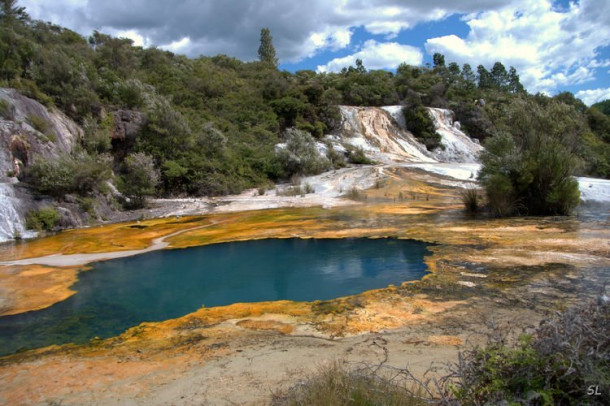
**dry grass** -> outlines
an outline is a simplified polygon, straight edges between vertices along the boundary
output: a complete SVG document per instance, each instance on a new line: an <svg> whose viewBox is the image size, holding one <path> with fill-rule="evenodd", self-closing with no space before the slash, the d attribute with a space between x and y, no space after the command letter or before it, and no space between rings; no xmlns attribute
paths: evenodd
<svg viewBox="0 0 610 406"><path fill-rule="evenodd" d="M379 372L379 368L363 367L352 369L348 368L344 363L336 362L328 366L321 368L318 372L283 392L274 393L271 404L275 406L304 405L312 406L321 405L327 406L356 405L416 406L429 404L416 384L405 379L397 379L403 375L390 377L382 376Z"/></svg>

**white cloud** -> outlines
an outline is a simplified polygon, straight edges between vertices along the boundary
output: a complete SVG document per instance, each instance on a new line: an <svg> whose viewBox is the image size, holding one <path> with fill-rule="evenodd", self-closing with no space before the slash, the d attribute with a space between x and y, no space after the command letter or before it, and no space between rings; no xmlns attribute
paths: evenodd
<svg viewBox="0 0 610 406"><path fill-rule="evenodd" d="M172 43L164 45L161 45L160 48L176 53L180 53L186 51L184 50L188 50L191 45L191 41L189 37L185 37L177 41L173 41Z"/></svg>
<svg viewBox="0 0 610 406"><path fill-rule="evenodd" d="M600 88L596 89L582 90L576 93L576 97L582 100L587 106L591 106L593 104L610 98L610 88Z"/></svg>
<svg viewBox="0 0 610 406"><path fill-rule="evenodd" d="M603 0L581 0L579 4L571 3L569 9L558 11L549 0L538 0L534 1L513 2L502 8L473 14L466 16L465 21L470 27L470 31L465 39L452 35L430 39L424 44L428 53L440 52L446 56L446 60L461 63L482 64L489 68L495 61L500 61L507 66L515 66L520 74L522 83L531 92L553 92L558 86L580 84L593 80L595 68L607 66L608 60L597 60L597 49L610 44L610 2Z"/></svg>
<svg viewBox="0 0 610 406"><path fill-rule="evenodd" d="M318 72L339 72L343 68L349 66L354 66L356 59L362 59L364 66L368 69L394 69L404 62L411 65L420 65L423 60L422 52L418 48L393 42L380 43L373 40L367 40L364 44L361 50L351 55L345 57L332 59L329 63L317 67Z"/></svg>
<svg viewBox="0 0 610 406"><path fill-rule="evenodd" d="M484 8L491 9L499 7L505 0L429 0L425 2L413 0L320 0L298 1L272 0L200 0L196 1L178 0L171 2L164 0L109 0L101 1L79 0L56 0L52 1L23 0L19 1L34 18L48 20L75 30L84 35L90 35L94 29L111 34L119 32L130 32L130 38L138 36L157 46L174 43L186 37L190 38L190 44L181 50L191 56L226 54L246 60L256 59L260 29L264 27L270 28L280 61L296 62L326 50L334 51L350 47L353 30L362 26L367 32L392 38L405 29L411 28L423 22L436 21L455 13L470 13Z"/></svg>
<svg viewBox="0 0 610 406"><path fill-rule="evenodd" d="M140 35L137 31L133 30L126 30L124 31L119 31L111 33L113 35L119 38L127 38L132 40L135 46L142 46L142 47L150 45L150 40Z"/></svg>

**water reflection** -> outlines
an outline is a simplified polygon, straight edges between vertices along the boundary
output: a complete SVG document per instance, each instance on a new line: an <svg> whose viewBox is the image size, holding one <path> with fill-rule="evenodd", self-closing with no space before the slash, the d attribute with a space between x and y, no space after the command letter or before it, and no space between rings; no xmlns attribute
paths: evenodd
<svg viewBox="0 0 610 406"><path fill-rule="evenodd" d="M34 347L67 342L84 342L96 336L105 337L116 335L141 322L165 320L191 313L204 305L208 307L241 302L271 301L285 299L301 301L322 300L354 294L422 277L427 272L423 257L429 255L428 244L416 241L387 239L286 239L237 242L184 249L153 252L138 256L113 260L94 264L93 269L80 274L79 281L72 287L79 292L70 298L45 310L0 318L0 354L12 353L22 347Z"/></svg>

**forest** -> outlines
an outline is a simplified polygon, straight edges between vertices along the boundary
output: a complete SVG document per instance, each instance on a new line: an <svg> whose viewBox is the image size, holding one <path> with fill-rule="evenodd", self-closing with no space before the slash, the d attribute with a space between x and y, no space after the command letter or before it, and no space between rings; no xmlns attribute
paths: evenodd
<svg viewBox="0 0 610 406"><path fill-rule="evenodd" d="M504 175L482 173L482 182L495 185L492 194L537 193L527 188L535 174L528 170L532 161L546 159L556 166L566 163L565 173L610 178L610 124L608 101L589 107L569 92L554 95L530 94L521 86L518 71L499 62L490 67L446 63L443 55L435 54L431 66L400 65L395 71L369 70L359 61L337 73L318 73L308 70L293 72L279 70L270 31L262 29L258 61L246 62L224 55L190 58L152 47L142 49L126 38L115 38L96 31L88 39L59 25L33 20L13 1L4 1L0 16L0 87L11 87L49 107L57 107L82 126L85 132L78 149L54 162L35 162L25 171L22 179L41 193L54 194L59 198L66 193L90 194L111 176L136 205L143 204L143 196L195 196L237 193L246 188L265 186L291 176L296 171L275 150L275 144L286 141L296 130L310 134L316 140L339 129L342 119L337 105L373 106L404 105L408 125L423 135L422 141L430 149L440 147L433 131L426 131L430 124L423 106L453 109L465 132L489 147L483 162L486 167L502 166ZM117 114L136 118L141 128L135 136L122 138L112 135ZM545 197L533 198L527 208L530 213L545 212L540 207L554 204ZM543 150L528 149L535 144L552 148L552 157ZM551 212L564 213L563 203L556 202ZM8 106L0 106L0 114L9 115ZM356 150L351 162L362 162ZM317 164L315 171L329 169ZM512 160L518 150L521 158ZM331 159L335 166L345 164Z"/></svg>

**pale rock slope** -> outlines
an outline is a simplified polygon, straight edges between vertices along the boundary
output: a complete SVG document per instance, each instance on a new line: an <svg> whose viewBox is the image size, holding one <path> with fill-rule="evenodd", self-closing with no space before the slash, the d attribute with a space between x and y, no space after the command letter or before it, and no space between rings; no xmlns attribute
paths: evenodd
<svg viewBox="0 0 610 406"><path fill-rule="evenodd" d="M24 96L12 89L0 89L0 99L4 107L0 115L0 242L10 240L16 237L29 237L35 234L25 230L25 214L32 205L33 197L19 187L17 176L24 166L36 159L46 159L70 152L75 142L82 134L80 127L57 109L49 109L37 102ZM47 127L36 129L32 123L36 119Z"/></svg>
<svg viewBox="0 0 610 406"><path fill-rule="evenodd" d="M341 141L354 147L362 148L367 156L379 162L388 164L400 162L432 162L436 161L423 145L419 143L413 135L397 124L395 119L384 108L366 107L340 106L343 122L343 127L341 131Z"/></svg>

